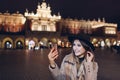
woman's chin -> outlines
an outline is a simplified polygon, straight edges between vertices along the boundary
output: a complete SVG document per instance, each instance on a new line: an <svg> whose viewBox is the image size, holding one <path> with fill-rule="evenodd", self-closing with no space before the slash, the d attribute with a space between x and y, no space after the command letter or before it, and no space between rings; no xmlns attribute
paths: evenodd
<svg viewBox="0 0 120 80"><path fill-rule="evenodd" d="M75 54L75 56L79 57L83 57L85 55L83 54Z"/></svg>
<svg viewBox="0 0 120 80"><path fill-rule="evenodd" d="M75 56L80 56L82 54L75 54Z"/></svg>

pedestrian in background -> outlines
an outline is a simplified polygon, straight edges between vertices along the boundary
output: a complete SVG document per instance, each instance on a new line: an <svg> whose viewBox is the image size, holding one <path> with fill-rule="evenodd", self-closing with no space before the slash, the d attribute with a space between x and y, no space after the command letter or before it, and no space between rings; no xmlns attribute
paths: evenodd
<svg viewBox="0 0 120 80"><path fill-rule="evenodd" d="M96 61L95 63L94 51L93 53L94 50L94 47L90 41L90 38L86 35L81 34L83 35L78 34L80 35L76 35L68 37L69 40L72 44L72 49L71 53L65 56L61 64L61 65L60 69L55 61L59 55L58 50L53 47L50 51L48 55L49 63L50 61L49 69L55 79L56 80L97 80L98 65Z"/></svg>

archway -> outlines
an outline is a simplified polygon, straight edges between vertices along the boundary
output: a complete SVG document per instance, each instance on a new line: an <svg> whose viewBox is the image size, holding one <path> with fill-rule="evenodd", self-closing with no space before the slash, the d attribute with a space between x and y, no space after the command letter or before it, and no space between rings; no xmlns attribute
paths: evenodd
<svg viewBox="0 0 120 80"><path fill-rule="evenodd" d="M99 47L100 46L99 42L97 38L94 38L92 39L92 43L95 47Z"/></svg>
<svg viewBox="0 0 120 80"><path fill-rule="evenodd" d="M9 48L9 49L14 47L13 42L13 40L9 37L5 37L7 38L3 39L2 46L2 48Z"/></svg>
<svg viewBox="0 0 120 80"><path fill-rule="evenodd" d="M11 49L12 47L12 43L10 41L6 41L4 45L4 48L7 49Z"/></svg>
<svg viewBox="0 0 120 80"><path fill-rule="evenodd" d="M23 49L24 47L24 42L25 44L24 39L24 38L19 37L19 39L18 37L15 41L15 48L18 49Z"/></svg>
<svg viewBox="0 0 120 80"><path fill-rule="evenodd" d="M23 49L23 45L22 40L21 42L20 40L16 42L16 49Z"/></svg>
<svg viewBox="0 0 120 80"><path fill-rule="evenodd" d="M35 41L34 40L30 40L28 44L28 48L29 50L34 49L35 45Z"/></svg>
<svg viewBox="0 0 120 80"><path fill-rule="evenodd" d="M40 42L39 43L41 48L45 48L48 47L48 39L44 37L40 40Z"/></svg>
<svg viewBox="0 0 120 80"><path fill-rule="evenodd" d="M105 39L105 43L107 47L110 47L111 46L111 42L110 39L106 38L108 39Z"/></svg>

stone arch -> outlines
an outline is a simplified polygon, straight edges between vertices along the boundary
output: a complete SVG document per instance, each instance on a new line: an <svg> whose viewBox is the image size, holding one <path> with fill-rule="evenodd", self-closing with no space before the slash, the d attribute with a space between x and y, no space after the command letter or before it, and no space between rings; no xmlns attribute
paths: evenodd
<svg viewBox="0 0 120 80"><path fill-rule="evenodd" d="M5 42L9 41L13 46L11 47L14 48L13 41L10 37L6 37L5 39L4 37L2 44L2 48L5 48Z"/></svg>
<svg viewBox="0 0 120 80"><path fill-rule="evenodd" d="M92 40L92 44L96 47L100 46L99 45L98 41L99 42L100 41L96 38L93 38Z"/></svg>
<svg viewBox="0 0 120 80"><path fill-rule="evenodd" d="M51 41L53 43L57 43L57 39L56 38L52 38Z"/></svg>
<svg viewBox="0 0 120 80"><path fill-rule="evenodd" d="M58 47L59 46L61 46L62 41L59 37L57 40Z"/></svg>
<svg viewBox="0 0 120 80"><path fill-rule="evenodd" d="M20 37L16 39L15 42L15 49L17 46L16 45L18 41L22 42L23 48L25 43L24 40L24 38L20 38Z"/></svg>
<svg viewBox="0 0 120 80"><path fill-rule="evenodd" d="M38 39L35 37L31 38L34 40L32 41L35 41L36 46L38 43Z"/></svg>
<svg viewBox="0 0 120 80"><path fill-rule="evenodd" d="M109 47L111 46L111 40L108 38L106 38L105 41L106 46Z"/></svg>
<svg viewBox="0 0 120 80"><path fill-rule="evenodd" d="M40 45L47 46L48 44L48 39L45 37L44 37L40 39ZM41 45L41 43L42 43L42 44Z"/></svg>
<svg viewBox="0 0 120 80"><path fill-rule="evenodd" d="M106 44L105 45L105 40L101 38L99 40L100 47L104 47Z"/></svg>
<svg viewBox="0 0 120 80"><path fill-rule="evenodd" d="M117 40L114 38L112 38L111 41L111 45L116 45L117 44Z"/></svg>
<svg viewBox="0 0 120 80"><path fill-rule="evenodd" d="M27 43L26 41L26 45L30 51L31 48L32 49L34 49L37 45L38 47L38 38L34 37L33 37L29 39L26 39Z"/></svg>
<svg viewBox="0 0 120 80"><path fill-rule="evenodd" d="M30 40L28 44L29 44L28 47L29 50L34 49L35 45L35 41L34 40Z"/></svg>

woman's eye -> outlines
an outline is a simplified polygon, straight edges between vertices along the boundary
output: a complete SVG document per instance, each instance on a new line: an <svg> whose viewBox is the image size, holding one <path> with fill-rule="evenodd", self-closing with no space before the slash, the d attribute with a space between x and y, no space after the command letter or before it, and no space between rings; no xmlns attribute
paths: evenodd
<svg viewBox="0 0 120 80"><path fill-rule="evenodd" d="M75 46L75 44L72 45Z"/></svg>
<svg viewBox="0 0 120 80"><path fill-rule="evenodd" d="M79 47L82 45L78 44Z"/></svg>

